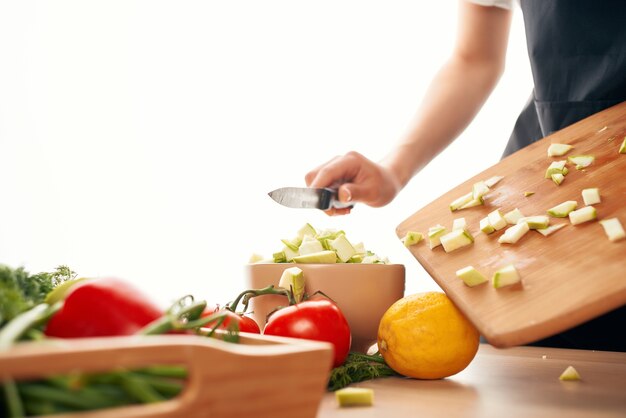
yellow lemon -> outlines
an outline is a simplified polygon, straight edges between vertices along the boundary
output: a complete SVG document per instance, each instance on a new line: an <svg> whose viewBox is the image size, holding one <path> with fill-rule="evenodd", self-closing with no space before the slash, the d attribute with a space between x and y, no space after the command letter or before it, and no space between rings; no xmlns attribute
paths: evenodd
<svg viewBox="0 0 626 418"><path fill-rule="evenodd" d="M386 363L397 372L405 376L421 379L438 379L453 375L464 369L473 359L478 349L479 339L479 332L455 306L443 292L425 292L407 296L394 303L386 312L381 319L378 332L378 347Z"/></svg>

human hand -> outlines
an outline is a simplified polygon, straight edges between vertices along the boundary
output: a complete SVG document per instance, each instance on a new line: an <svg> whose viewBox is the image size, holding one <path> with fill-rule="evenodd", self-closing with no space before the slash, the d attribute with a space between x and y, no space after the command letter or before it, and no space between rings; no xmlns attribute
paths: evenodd
<svg viewBox="0 0 626 418"><path fill-rule="evenodd" d="M348 203L361 202L373 207L381 207L391 202L399 192L400 184L389 169L368 159L356 151L352 151L342 156L337 156L306 174L305 180L308 187L332 187L338 185L338 197L341 202ZM350 213L351 207L338 209L333 207L325 212L329 215L344 215Z"/></svg>

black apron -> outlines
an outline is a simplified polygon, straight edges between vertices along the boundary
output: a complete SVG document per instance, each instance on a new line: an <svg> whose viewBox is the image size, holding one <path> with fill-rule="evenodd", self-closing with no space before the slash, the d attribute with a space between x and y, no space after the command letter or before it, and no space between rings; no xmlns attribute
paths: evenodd
<svg viewBox="0 0 626 418"><path fill-rule="evenodd" d="M504 152L504 157L560 129L611 106L626 100L626 0L521 0L529 55L534 83L534 90L527 104L516 122L513 132ZM557 335L531 344L541 346L616 351L626 351L626 305L614 311ZM626 277L626 261L624 267Z"/></svg>

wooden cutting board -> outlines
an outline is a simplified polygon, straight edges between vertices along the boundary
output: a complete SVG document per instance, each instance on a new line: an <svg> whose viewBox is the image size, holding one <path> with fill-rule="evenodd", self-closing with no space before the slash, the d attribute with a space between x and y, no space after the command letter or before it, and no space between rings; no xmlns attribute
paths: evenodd
<svg viewBox="0 0 626 418"><path fill-rule="evenodd" d="M595 205L599 220L617 217L626 229L626 154L619 154L618 150L626 134L626 101L544 138L513 154L476 176L466 181L418 211L397 226L396 233L400 239L410 230L427 233L429 227L440 224L451 230L453 219L464 217L475 240L473 244L447 254L440 245L431 251L426 240L408 248L418 261L493 346L504 347L525 344L560 332L626 304L626 240L610 242L598 220L571 226L568 218L551 218L551 224L566 223L565 227L546 237L532 229L515 244L501 244L497 242L504 229L488 235L480 232L479 221L495 209L500 209L503 214L517 207L526 216L546 214L546 210L567 200L576 200L579 208L584 206L581 193L584 188L599 187L602 201ZM485 196L484 205L452 212L448 208L452 201L472 190L472 184L497 175L505 177ZM581 154L595 155L595 161L584 170L577 170L573 164L568 163L569 172L560 186L543 177L550 162ZM508 264L513 264L522 277L522 283L499 289L492 288L491 279L494 271ZM456 271L470 264L491 280L487 283L470 288L455 276ZM547 148L552 143L571 144L574 148L563 157L547 157ZM535 192L526 198L524 192Z"/></svg>

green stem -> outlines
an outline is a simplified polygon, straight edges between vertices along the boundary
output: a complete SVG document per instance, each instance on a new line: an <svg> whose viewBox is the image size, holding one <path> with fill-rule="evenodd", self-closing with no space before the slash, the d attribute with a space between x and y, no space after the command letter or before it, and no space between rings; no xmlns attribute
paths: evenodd
<svg viewBox="0 0 626 418"><path fill-rule="evenodd" d="M226 305L226 309L236 312L237 307L240 301L244 306L244 313L247 309L248 305L250 299L254 297L265 295L282 295L287 297L290 305L295 305L296 303L295 299L292 292L286 289L280 288L275 288L273 284L261 289L249 289L244 291L238 295L236 299L232 302Z"/></svg>
<svg viewBox="0 0 626 418"><path fill-rule="evenodd" d="M180 379L185 379L188 377L188 373L187 369L183 366L169 365L156 365L146 367L136 370L137 373L141 373L157 377L175 378Z"/></svg>
<svg viewBox="0 0 626 418"><path fill-rule="evenodd" d="M185 382L180 379L159 377L157 376L152 376L140 373L130 372L127 375L133 379L140 380L155 390L161 395L168 399L177 396L182 390Z"/></svg>
<svg viewBox="0 0 626 418"><path fill-rule="evenodd" d="M153 403L163 401L167 399L163 396L147 383L144 379L128 373L121 375L121 382L122 386L131 397L142 403Z"/></svg>
<svg viewBox="0 0 626 418"><path fill-rule="evenodd" d="M53 305L49 305L44 303L37 305L29 310L18 315L5 325L0 331L0 352L8 349L26 333L31 329L44 323L62 307L62 301Z"/></svg>
<svg viewBox="0 0 626 418"><path fill-rule="evenodd" d="M3 386L5 394L5 398L8 410L8 417L22 417L25 415L24 411L24 407L17 388L17 384L12 380L3 380Z"/></svg>

